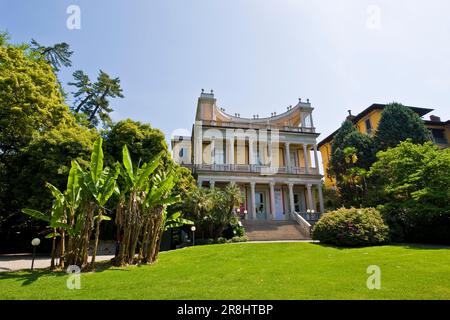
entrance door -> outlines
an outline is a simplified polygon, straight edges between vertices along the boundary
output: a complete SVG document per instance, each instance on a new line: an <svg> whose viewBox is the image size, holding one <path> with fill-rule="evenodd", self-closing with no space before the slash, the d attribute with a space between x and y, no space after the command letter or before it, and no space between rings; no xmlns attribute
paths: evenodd
<svg viewBox="0 0 450 320"><path fill-rule="evenodd" d="M263 192L255 192L255 202L256 216L257 220L265 220L266 218L266 212L265 193Z"/></svg>
<svg viewBox="0 0 450 320"><path fill-rule="evenodd" d="M294 211L298 213L302 212L302 207L301 194L297 193L294 193Z"/></svg>
<svg viewBox="0 0 450 320"><path fill-rule="evenodd" d="M275 220L285 220L284 210L283 205L282 193L281 189L275 189L274 197L275 199Z"/></svg>

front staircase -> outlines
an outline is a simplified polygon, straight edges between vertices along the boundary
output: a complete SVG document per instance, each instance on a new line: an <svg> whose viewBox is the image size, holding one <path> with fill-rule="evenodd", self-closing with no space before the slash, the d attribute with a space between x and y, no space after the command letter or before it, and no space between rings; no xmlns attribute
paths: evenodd
<svg viewBox="0 0 450 320"><path fill-rule="evenodd" d="M272 241L305 240L311 240L310 236L301 227L296 221L257 221L247 220L243 222L246 234L250 241Z"/></svg>

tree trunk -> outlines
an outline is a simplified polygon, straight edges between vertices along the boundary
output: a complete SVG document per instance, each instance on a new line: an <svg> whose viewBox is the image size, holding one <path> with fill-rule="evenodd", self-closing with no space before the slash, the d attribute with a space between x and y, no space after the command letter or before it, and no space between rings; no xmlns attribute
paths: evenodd
<svg viewBox="0 0 450 320"><path fill-rule="evenodd" d="M84 104L94 95L90 94L77 106L77 108L75 110L76 113L80 113L79 112Z"/></svg>
<svg viewBox="0 0 450 320"><path fill-rule="evenodd" d="M144 224L143 231L142 239L142 243L139 252L138 257L138 261L139 263L145 260L145 253L148 247L148 234L149 236L148 229L148 223L149 225L148 218L147 218Z"/></svg>
<svg viewBox="0 0 450 320"><path fill-rule="evenodd" d="M100 106L101 105L97 104L91 115L89 119L89 122L91 122L95 116L97 112L100 107ZM106 97L109 92L109 86L105 91L100 98L100 100L102 100Z"/></svg>
<svg viewBox="0 0 450 320"><path fill-rule="evenodd" d="M99 107L98 103L95 108L91 114L88 120L89 122L93 122L92 121L94 118L99 108Z"/></svg>
<svg viewBox="0 0 450 320"><path fill-rule="evenodd" d="M60 249L60 255L59 266L64 269L65 267L65 231L63 228L61 232Z"/></svg>
<svg viewBox="0 0 450 320"><path fill-rule="evenodd" d="M91 262L91 269L94 270L95 270L95 263L96 255L98 247L99 236L100 232L100 224L102 220L102 209L99 209L99 212L97 217L96 226L96 230L94 247Z"/></svg>
<svg viewBox="0 0 450 320"><path fill-rule="evenodd" d="M52 243L51 256L51 263L50 270L54 270L55 268L55 264L56 246L56 238L55 234L56 232L56 228L54 228L53 231Z"/></svg>

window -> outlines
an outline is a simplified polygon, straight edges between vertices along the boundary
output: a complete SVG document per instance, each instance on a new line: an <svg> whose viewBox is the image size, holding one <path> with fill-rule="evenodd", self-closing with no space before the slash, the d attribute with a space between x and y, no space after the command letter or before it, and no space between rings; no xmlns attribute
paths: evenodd
<svg viewBox="0 0 450 320"><path fill-rule="evenodd" d="M264 193L262 192L256 192L255 195L255 204L256 214L265 214L265 208L264 197Z"/></svg>
<svg viewBox="0 0 450 320"><path fill-rule="evenodd" d="M216 147L214 151L214 163L217 164L224 164L224 159L225 155L224 151L223 146Z"/></svg>
<svg viewBox="0 0 450 320"><path fill-rule="evenodd" d="M447 139L445 138L444 129L431 129L432 135L435 142L435 143L446 144L447 144Z"/></svg>
<svg viewBox="0 0 450 320"><path fill-rule="evenodd" d="M310 113L306 113L308 114L305 114L304 121L304 127L308 128L312 127L312 118Z"/></svg>
<svg viewBox="0 0 450 320"><path fill-rule="evenodd" d="M301 200L300 194L294 194L294 211L297 212L301 212L301 202L300 198Z"/></svg>
<svg viewBox="0 0 450 320"><path fill-rule="evenodd" d="M368 135L369 133L369 136L372 132L372 126L370 120L371 119L366 119L365 121L366 131Z"/></svg>
<svg viewBox="0 0 450 320"><path fill-rule="evenodd" d="M179 157L182 158L183 158L184 154L184 148L180 148L179 153Z"/></svg>

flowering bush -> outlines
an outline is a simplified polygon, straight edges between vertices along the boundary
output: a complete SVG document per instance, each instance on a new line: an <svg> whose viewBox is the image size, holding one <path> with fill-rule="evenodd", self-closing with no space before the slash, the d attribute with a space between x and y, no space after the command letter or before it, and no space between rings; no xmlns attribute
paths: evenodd
<svg viewBox="0 0 450 320"><path fill-rule="evenodd" d="M361 209L351 208L350 209L342 208L335 211L330 212L324 215L314 226L312 236L314 240L319 240L323 243L333 244L340 246L363 246L378 245L389 242L389 229L383 220L379 211L373 208L365 208Z"/></svg>

